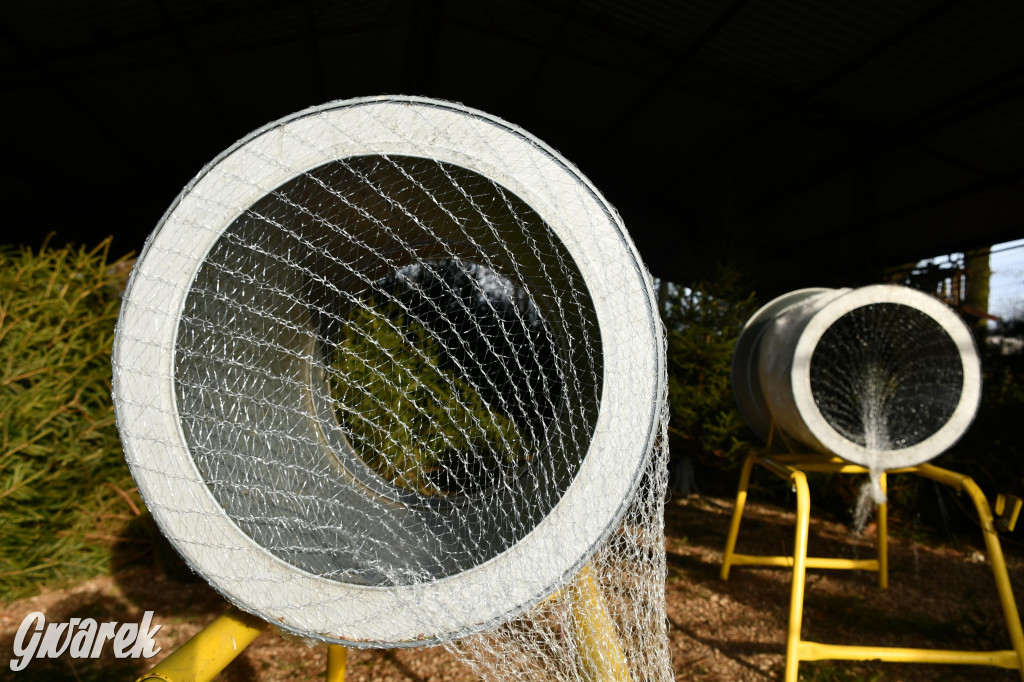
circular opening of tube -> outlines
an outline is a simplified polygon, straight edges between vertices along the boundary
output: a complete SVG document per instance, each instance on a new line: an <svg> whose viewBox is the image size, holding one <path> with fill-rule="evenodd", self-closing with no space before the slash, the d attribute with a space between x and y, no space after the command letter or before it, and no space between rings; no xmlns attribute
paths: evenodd
<svg viewBox="0 0 1024 682"><path fill-rule="evenodd" d="M421 158L368 155L320 166L282 185L242 213L213 246L187 294L176 345L176 384L181 424L196 466L225 513L258 544L293 566L333 580L371 585L404 584L451 575L488 561L521 540L558 502L587 454L601 392L600 347L593 310L579 271L543 219L510 192L469 169ZM518 232L518 239L495 243L488 233L495 228ZM541 243L559 275L552 279L534 245ZM417 208L413 216L381 198ZM573 348L568 339L587 339L583 347Z"/></svg>
<svg viewBox="0 0 1024 682"><path fill-rule="evenodd" d="M981 397L981 370L976 346L970 330L953 310L929 294L896 285L872 285L836 294L810 315L799 333L792 356L792 400L811 446L873 469L891 469L917 465L943 453L960 439L972 422Z"/></svg>
<svg viewBox="0 0 1024 682"><path fill-rule="evenodd" d="M828 423L843 437L869 450L884 451L907 448L918 444L938 432L950 419L960 402L964 384L963 365L957 346L943 327L928 315L912 307L896 303L875 303L857 307L835 320L822 335L814 349L810 364L810 386L815 404Z"/></svg>

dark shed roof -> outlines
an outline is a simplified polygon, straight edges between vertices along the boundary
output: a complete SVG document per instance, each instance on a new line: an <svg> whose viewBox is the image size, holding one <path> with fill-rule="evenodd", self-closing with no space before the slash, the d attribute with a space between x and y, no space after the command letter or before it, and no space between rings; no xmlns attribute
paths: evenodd
<svg viewBox="0 0 1024 682"><path fill-rule="evenodd" d="M381 93L419 94L457 100L514 121L551 144L580 166L619 209L654 274L685 282L702 275L716 258L732 258L757 273L762 294L803 286L853 284L874 279L885 266L1024 236L1024 4L1016 0L701 0L642 2L587 0L286 2L190 0L108 1L100 3L56 2L6 3L0 11L0 88L5 136L2 180L7 241L39 242L44 232L57 228L58 238L92 241L113 232L121 249L137 248L180 188L213 156L250 130L288 113L326 100Z"/></svg>

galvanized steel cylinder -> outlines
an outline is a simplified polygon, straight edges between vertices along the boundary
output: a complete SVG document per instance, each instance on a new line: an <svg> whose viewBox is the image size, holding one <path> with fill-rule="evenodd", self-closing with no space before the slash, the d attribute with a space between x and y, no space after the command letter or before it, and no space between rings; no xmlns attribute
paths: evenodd
<svg viewBox="0 0 1024 682"><path fill-rule="evenodd" d="M767 438L773 424L780 432L811 450L834 454L877 471L921 464L944 452L961 437L974 419L980 399L981 373L977 349L970 330L953 310L932 296L902 286L874 285L855 289L803 289L783 295L762 308L748 321L736 345L732 371L734 391L741 414L757 434Z"/></svg>

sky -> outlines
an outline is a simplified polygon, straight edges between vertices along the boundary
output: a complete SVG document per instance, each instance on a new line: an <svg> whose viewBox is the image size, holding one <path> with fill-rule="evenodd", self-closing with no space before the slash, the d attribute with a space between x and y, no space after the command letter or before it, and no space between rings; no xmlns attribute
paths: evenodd
<svg viewBox="0 0 1024 682"><path fill-rule="evenodd" d="M1007 321L1024 319L1024 238L993 245L990 250L989 263L990 272L988 308L987 312L1001 320ZM936 266L941 269L963 267L964 253L953 253L946 255L918 261L917 268ZM998 328L997 321L989 321L989 327L992 331Z"/></svg>
<svg viewBox="0 0 1024 682"><path fill-rule="evenodd" d="M990 282L989 313L1006 320L1024 318L1024 239L994 245L991 250L990 261L991 277Z"/></svg>

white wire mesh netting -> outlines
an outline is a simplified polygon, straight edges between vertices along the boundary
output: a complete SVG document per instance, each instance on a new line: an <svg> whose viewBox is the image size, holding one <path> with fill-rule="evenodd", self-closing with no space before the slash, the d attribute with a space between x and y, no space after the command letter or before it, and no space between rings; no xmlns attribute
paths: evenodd
<svg viewBox="0 0 1024 682"><path fill-rule="evenodd" d="M432 100L392 97L334 103L295 114L250 135L205 168L177 199L147 243L126 292L115 343L114 375L117 415L128 460L154 518L192 567L237 605L299 635L357 646L407 646L444 642L486 678L581 679L625 666L634 680L671 679L665 625L662 508L665 483L664 343L649 278L615 212L570 163L523 131L475 110Z"/></svg>
<svg viewBox="0 0 1024 682"><path fill-rule="evenodd" d="M934 434L949 420L959 403L964 388L964 367L956 344L939 323L919 310L898 303L875 303L856 308L837 319L824 333L813 351L810 367L810 387L816 405L830 425L845 438L870 450L902 449L918 444Z"/></svg>

